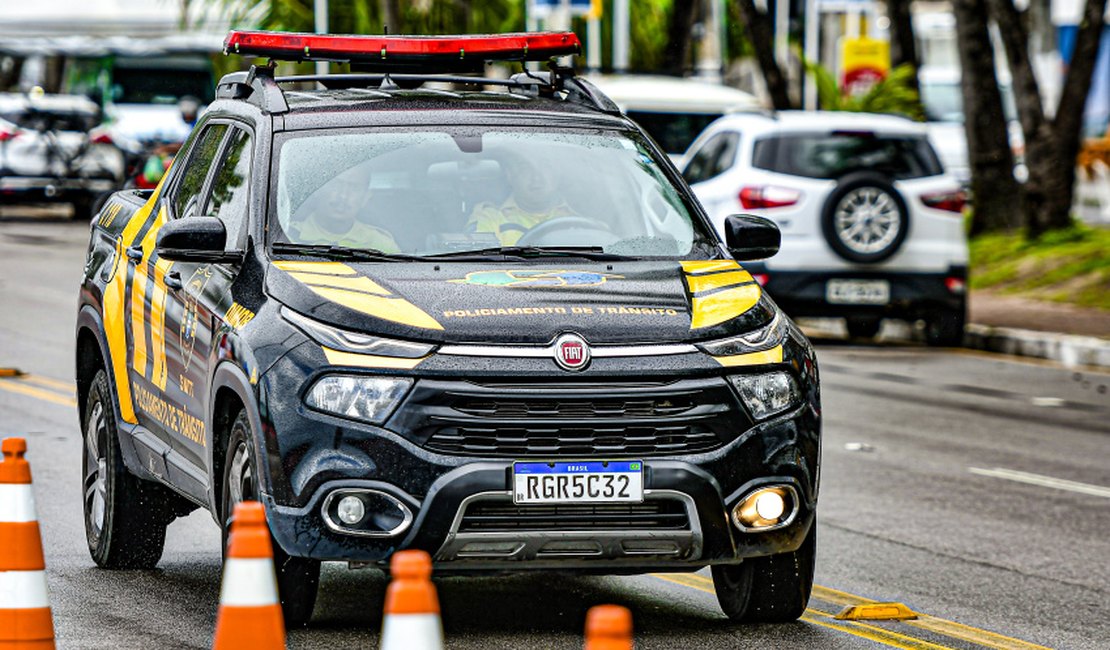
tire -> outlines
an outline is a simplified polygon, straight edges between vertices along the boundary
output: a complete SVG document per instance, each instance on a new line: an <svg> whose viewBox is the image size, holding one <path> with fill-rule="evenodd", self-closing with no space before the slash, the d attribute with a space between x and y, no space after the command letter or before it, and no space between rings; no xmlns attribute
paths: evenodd
<svg viewBox="0 0 1110 650"><path fill-rule="evenodd" d="M715 565L711 569L718 602L726 615L733 621L739 623L779 623L797 620L805 611L812 591L816 551L816 518L801 546L795 551L746 560L740 565Z"/></svg>
<svg viewBox="0 0 1110 650"><path fill-rule="evenodd" d="M910 229L909 212L904 200L888 179L880 174L869 172L859 172L843 177L828 198L822 210L822 231L827 242L838 255L847 261L863 264L873 264L888 259L900 249ZM854 225L859 231L853 232ZM862 209L864 214L857 214Z"/></svg>
<svg viewBox="0 0 1110 650"><path fill-rule="evenodd" d="M954 310L940 310L928 316L925 320L925 334L926 342L929 346L940 347L957 347L963 344L966 315L965 310L961 309Z"/></svg>
<svg viewBox="0 0 1110 650"><path fill-rule="evenodd" d="M223 473L222 515L223 547L226 551L231 518L236 503L246 500L258 500L260 492L249 421L245 412L241 409L233 421L229 434ZM305 626L311 618L318 592L320 569L320 561L288 555L271 537L279 596L286 628Z"/></svg>
<svg viewBox="0 0 1110 650"><path fill-rule="evenodd" d="M179 514L196 508L163 486L134 476L126 468L122 459L106 371L100 369L93 379L86 400L82 425L83 443L82 499L86 534L90 556L99 567L107 569L153 569L159 561L163 551L167 525Z"/></svg>
<svg viewBox="0 0 1110 650"><path fill-rule="evenodd" d="M846 318L847 332L851 338L859 338L872 339L877 335L881 327L882 318L877 316L850 316Z"/></svg>

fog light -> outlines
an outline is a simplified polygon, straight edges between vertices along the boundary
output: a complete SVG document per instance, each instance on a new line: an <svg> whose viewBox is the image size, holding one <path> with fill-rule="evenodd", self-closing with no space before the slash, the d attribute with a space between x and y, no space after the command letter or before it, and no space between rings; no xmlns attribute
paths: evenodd
<svg viewBox="0 0 1110 650"><path fill-rule="evenodd" d="M785 502L782 496L776 492L768 491L760 494L755 500L755 510L759 517L766 520L779 520L785 509Z"/></svg>
<svg viewBox="0 0 1110 650"><path fill-rule="evenodd" d="M743 531L750 532L770 530L783 527L792 522L797 512L798 502L795 490L789 486L768 486L754 490L744 497L733 509L731 515L734 524Z"/></svg>
<svg viewBox="0 0 1110 650"><path fill-rule="evenodd" d="M345 524L350 525L354 525L360 522L363 518L365 514L365 506L360 498L352 495L348 495L339 500L337 507L337 514L339 519Z"/></svg>

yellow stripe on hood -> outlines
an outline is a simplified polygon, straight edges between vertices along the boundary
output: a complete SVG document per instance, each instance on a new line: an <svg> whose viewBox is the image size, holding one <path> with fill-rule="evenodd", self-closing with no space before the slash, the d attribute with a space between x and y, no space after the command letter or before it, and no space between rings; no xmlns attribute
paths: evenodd
<svg viewBox="0 0 1110 650"><path fill-rule="evenodd" d="M360 276L354 268L339 262L317 262L275 261L274 266L288 273L320 297L357 312L385 320L424 329L443 330L443 326L423 310L366 277Z"/></svg>

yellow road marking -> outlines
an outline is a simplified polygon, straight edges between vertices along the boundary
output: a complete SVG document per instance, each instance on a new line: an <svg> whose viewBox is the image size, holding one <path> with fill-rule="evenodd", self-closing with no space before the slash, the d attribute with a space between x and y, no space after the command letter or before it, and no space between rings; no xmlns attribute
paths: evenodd
<svg viewBox="0 0 1110 650"><path fill-rule="evenodd" d="M14 381L5 380L0 382L0 389L36 398L65 406L74 407L78 404L75 398L62 396L55 393Z"/></svg>
<svg viewBox="0 0 1110 650"><path fill-rule="evenodd" d="M19 378L22 381L39 385L44 387L51 388L65 392L68 396L75 393L75 386L73 382L58 380L37 375L24 375Z"/></svg>
<svg viewBox="0 0 1110 650"><path fill-rule="evenodd" d="M960 623L919 613L919 618L902 623L944 636L998 650L1050 650L1049 648ZM879 601L815 584L812 590L812 596L822 601L844 606L874 603ZM689 581L683 582L672 579L670 581L712 593L712 579L696 574L674 574L664 578L681 578ZM665 576L655 574L657 578Z"/></svg>
<svg viewBox="0 0 1110 650"><path fill-rule="evenodd" d="M833 622L832 614L809 608L800 619L804 622L869 640L880 644L905 650L951 650L946 646L942 646L877 627L855 622ZM709 579L693 574L650 574L655 578L715 595Z"/></svg>

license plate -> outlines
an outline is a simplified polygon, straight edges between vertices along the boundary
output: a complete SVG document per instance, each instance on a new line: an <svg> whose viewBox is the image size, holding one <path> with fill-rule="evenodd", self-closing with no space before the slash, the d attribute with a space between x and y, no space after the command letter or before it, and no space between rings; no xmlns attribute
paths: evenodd
<svg viewBox="0 0 1110 650"><path fill-rule="evenodd" d="M882 305L890 302L890 289L889 282L885 280L828 280L826 287L826 300L832 304L853 304Z"/></svg>
<svg viewBox="0 0 1110 650"><path fill-rule="evenodd" d="M513 466L514 485L513 496L515 504L603 503L608 502L643 502L643 461L580 461L576 462L516 462Z"/></svg>

